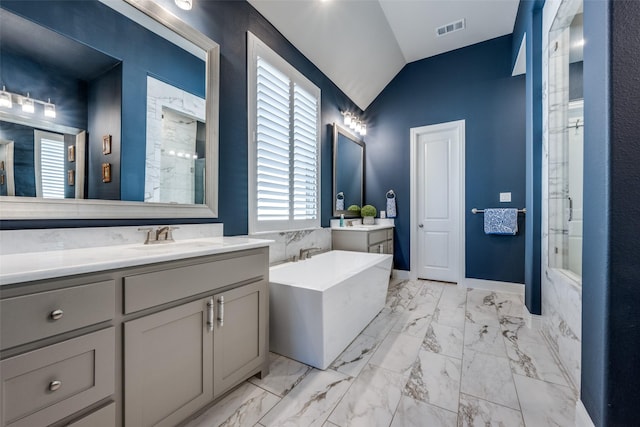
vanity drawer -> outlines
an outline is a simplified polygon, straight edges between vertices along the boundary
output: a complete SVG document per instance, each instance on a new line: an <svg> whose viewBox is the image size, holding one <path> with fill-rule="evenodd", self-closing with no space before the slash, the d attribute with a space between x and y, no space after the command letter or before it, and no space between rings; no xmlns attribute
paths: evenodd
<svg viewBox="0 0 640 427"><path fill-rule="evenodd" d="M124 314L130 313L205 292L214 290L232 284L252 279L261 278L268 273L268 252L265 250L230 258L204 263L130 276L124 278Z"/></svg>
<svg viewBox="0 0 640 427"><path fill-rule="evenodd" d="M0 361L0 403L3 407L1 426L22 427L30 427L45 426L74 413L114 393L115 361L115 339L114 326L106 329Z"/></svg>
<svg viewBox="0 0 640 427"><path fill-rule="evenodd" d="M5 299L0 301L0 348L5 349L40 339L112 319L115 312L115 280L109 280L85 285Z"/></svg>
<svg viewBox="0 0 640 427"><path fill-rule="evenodd" d="M115 403L113 402L91 413L69 424L68 427L113 427L116 423L116 410Z"/></svg>

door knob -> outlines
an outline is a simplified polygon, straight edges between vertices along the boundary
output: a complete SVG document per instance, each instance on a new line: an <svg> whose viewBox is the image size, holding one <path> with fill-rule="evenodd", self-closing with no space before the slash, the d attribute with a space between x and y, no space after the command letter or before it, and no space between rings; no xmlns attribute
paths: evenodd
<svg viewBox="0 0 640 427"><path fill-rule="evenodd" d="M423 224L419 224L418 226L419 228L423 228Z"/></svg>

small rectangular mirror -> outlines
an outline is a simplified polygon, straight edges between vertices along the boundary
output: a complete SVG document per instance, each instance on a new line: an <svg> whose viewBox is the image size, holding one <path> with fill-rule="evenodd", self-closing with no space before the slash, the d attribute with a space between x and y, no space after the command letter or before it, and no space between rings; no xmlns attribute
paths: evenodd
<svg viewBox="0 0 640 427"><path fill-rule="evenodd" d="M364 158L365 144L363 140L356 136L346 129L334 123L333 128L333 216L339 216L343 213L345 217L355 217L359 216L359 208L357 212L348 210L349 206L356 205L361 209L364 198Z"/></svg>

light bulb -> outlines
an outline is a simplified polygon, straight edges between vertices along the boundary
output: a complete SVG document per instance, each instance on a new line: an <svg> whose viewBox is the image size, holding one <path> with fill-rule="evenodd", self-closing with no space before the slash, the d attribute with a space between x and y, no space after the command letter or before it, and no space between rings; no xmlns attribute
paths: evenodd
<svg viewBox="0 0 640 427"><path fill-rule="evenodd" d="M35 109L34 102L30 97L29 99L29 93L27 93L27 97L22 99L22 111L28 113L34 113Z"/></svg>
<svg viewBox="0 0 640 427"><path fill-rule="evenodd" d="M355 131L358 133L360 133L362 128L362 125L360 120L358 120L355 127Z"/></svg>
<svg viewBox="0 0 640 427"><path fill-rule="evenodd" d="M351 121L349 127L350 129L355 130L357 122L357 121L354 116Z"/></svg>
<svg viewBox="0 0 640 427"><path fill-rule="evenodd" d="M174 0L176 5L180 8L184 10L191 10L192 8L192 0Z"/></svg>
<svg viewBox="0 0 640 427"><path fill-rule="evenodd" d="M44 104L44 113L45 117L55 118L56 116L56 112L55 105L51 103L49 98L47 103Z"/></svg>
<svg viewBox="0 0 640 427"><path fill-rule="evenodd" d="M350 126L352 121L352 117L350 112L345 112L344 115L344 125L346 126Z"/></svg>
<svg viewBox="0 0 640 427"><path fill-rule="evenodd" d="M360 134L363 136L367 135L366 134L366 128L367 128L366 124L363 123L361 126L361 129Z"/></svg>
<svg viewBox="0 0 640 427"><path fill-rule="evenodd" d="M4 85L3 84L3 88L0 94L0 105L1 107L12 108L12 97L10 93L6 91L6 89Z"/></svg>

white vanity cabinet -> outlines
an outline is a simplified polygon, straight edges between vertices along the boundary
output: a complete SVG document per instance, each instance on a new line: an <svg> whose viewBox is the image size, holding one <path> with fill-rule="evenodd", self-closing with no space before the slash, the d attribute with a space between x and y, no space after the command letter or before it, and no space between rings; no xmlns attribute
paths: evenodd
<svg viewBox="0 0 640 427"><path fill-rule="evenodd" d="M0 402L1 408L0 427L77 426L106 427L173 426L182 422L252 375L268 374L268 250L266 246L71 276L0 286Z"/></svg>
<svg viewBox="0 0 640 427"><path fill-rule="evenodd" d="M373 228L365 228L361 226L356 226L352 227L332 228L332 250L342 250L363 252L389 254L393 255L394 250L393 227L386 227L380 226Z"/></svg>

